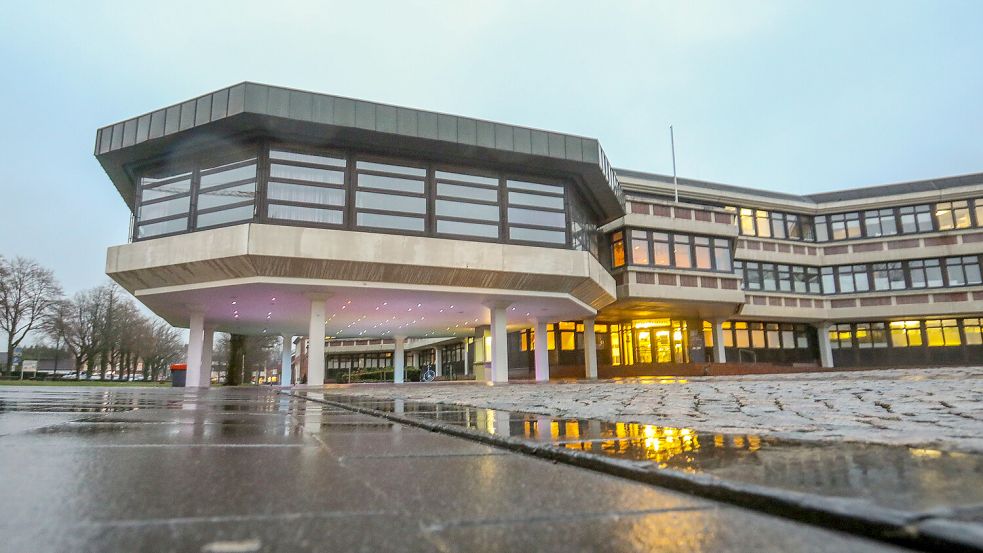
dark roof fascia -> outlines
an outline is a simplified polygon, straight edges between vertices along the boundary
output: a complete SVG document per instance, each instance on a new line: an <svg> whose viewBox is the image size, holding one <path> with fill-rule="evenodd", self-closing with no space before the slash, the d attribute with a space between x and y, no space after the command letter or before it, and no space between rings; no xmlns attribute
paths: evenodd
<svg viewBox="0 0 983 553"><path fill-rule="evenodd" d="M132 181L126 170L127 164L146 159L154 152L165 153L167 147L202 140L229 138L233 132L288 132L306 135L309 139L326 141L339 137L350 143L395 147L404 152L450 154L459 160L504 161L516 165L562 171L575 177L580 187L599 209L604 220L624 215L624 197L614 171L599 142L595 139L342 97L245 82L102 128L97 131L95 155L128 204L132 207Z"/></svg>

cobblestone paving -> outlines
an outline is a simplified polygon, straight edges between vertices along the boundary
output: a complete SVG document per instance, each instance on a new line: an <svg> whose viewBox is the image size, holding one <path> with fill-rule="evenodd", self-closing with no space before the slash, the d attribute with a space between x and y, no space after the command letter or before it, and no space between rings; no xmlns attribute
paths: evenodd
<svg viewBox="0 0 983 553"><path fill-rule="evenodd" d="M494 385L467 383L329 386L328 393L435 401L567 417L633 421L664 426L689 427L700 431L764 435L783 438L915 445L950 450L983 452L983 367L968 367L724 377L628 379L613 381Z"/></svg>

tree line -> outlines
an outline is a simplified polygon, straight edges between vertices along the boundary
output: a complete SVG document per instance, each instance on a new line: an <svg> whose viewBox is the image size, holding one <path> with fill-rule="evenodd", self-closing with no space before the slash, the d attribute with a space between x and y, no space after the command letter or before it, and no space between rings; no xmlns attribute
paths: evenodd
<svg viewBox="0 0 983 553"><path fill-rule="evenodd" d="M65 296L52 271L30 259L19 257L10 259L0 256L0 331L7 335L5 369L9 375L13 370L14 350L30 337L41 342L35 346L51 346L57 351L66 351L73 361L77 377L84 368L89 378L96 374L104 379L111 368L114 372L113 377L120 380L128 379L140 374L146 379L158 379L168 366L184 357L184 345L180 333L158 317L148 317L142 314L128 294L115 284L107 284L81 291L70 297Z"/></svg>

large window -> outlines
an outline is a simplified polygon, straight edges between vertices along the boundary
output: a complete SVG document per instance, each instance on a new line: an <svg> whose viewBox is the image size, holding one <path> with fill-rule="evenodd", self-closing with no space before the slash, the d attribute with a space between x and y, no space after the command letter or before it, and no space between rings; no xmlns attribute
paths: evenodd
<svg viewBox="0 0 983 553"><path fill-rule="evenodd" d="M344 207L346 203L345 174L347 163L343 155L312 154L281 149L270 149L270 174L267 190L267 215L272 220L295 221L329 225L340 225L344 223Z"/></svg>
<svg viewBox="0 0 983 553"><path fill-rule="evenodd" d="M427 201L425 193L426 185L426 168L416 166L389 164L360 160L356 164L356 190L355 194L356 226L362 227L397 230L407 232L423 233L426 229Z"/></svg>
<svg viewBox="0 0 983 553"><path fill-rule="evenodd" d="M936 215L939 230L945 230L969 228L972 224L968 202L965 199L960 201L944 202L936 204Z"/></svg>
<svg viewBox="0 0 983 553"><path fill-rule="evenodd" d="M979 260L977 256L964 256L960 257L951 257L945 259L946 273L949 286L976 285L981 284L981 270Z"/></svg>
<svg viewBox="0 0 983 553"><path fill-rule="evenodd" d="M567 242L566 233L565 202L564 186L560 185L516 180L507 180L507 217L509 238L513 241L557 244L563 244Z"/></svg>
<svg viewBox="0 0 983 553"><path fill-rule="evenodd" d="M499 177L443 171L436 171L436 192L435 209L437 234L465 236L474 236L488 238L499 238L500 220Z"/></svg>
<svg viewBox="0 0 983 553"><path fill-rule="evenodd" d="M166 168L146 172L139 180L140 194L136 217L136 238L146 238L188 231L192 181L192 170Z"/></svg>
<svg viewBox="0 0 983 553"><path fill-rule="evenodd" d="M196 201L196 225L198 229L252 220L255 214L256 181L257 177L256 159L251 159L201 168Z"/></svg>

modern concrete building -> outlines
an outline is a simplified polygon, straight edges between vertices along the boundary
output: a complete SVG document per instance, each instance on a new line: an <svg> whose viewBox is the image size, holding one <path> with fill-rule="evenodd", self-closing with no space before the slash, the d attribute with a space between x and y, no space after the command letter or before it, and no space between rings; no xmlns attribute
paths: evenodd
<svg viewBox="0 0 983 553"><path fill-rule="evenodd" d="M94 153L134 215L130 243L109 248L106 273L172 325L190 327L188 384L203 386L213 332L277 334L298 345L292 380L318 383L370 372L402 382L408 365L436 364L442 377L505 381L511 378L590 377L702 371L706 362L815 367L963 363L983 358L981 256L983 249L983 174L807 195L786 194L685 179L678 180L678 203L671 177L613 168L596 139L257 84L243 83L99 129ZM284 354L285 375L292 359Z"/></svg>

